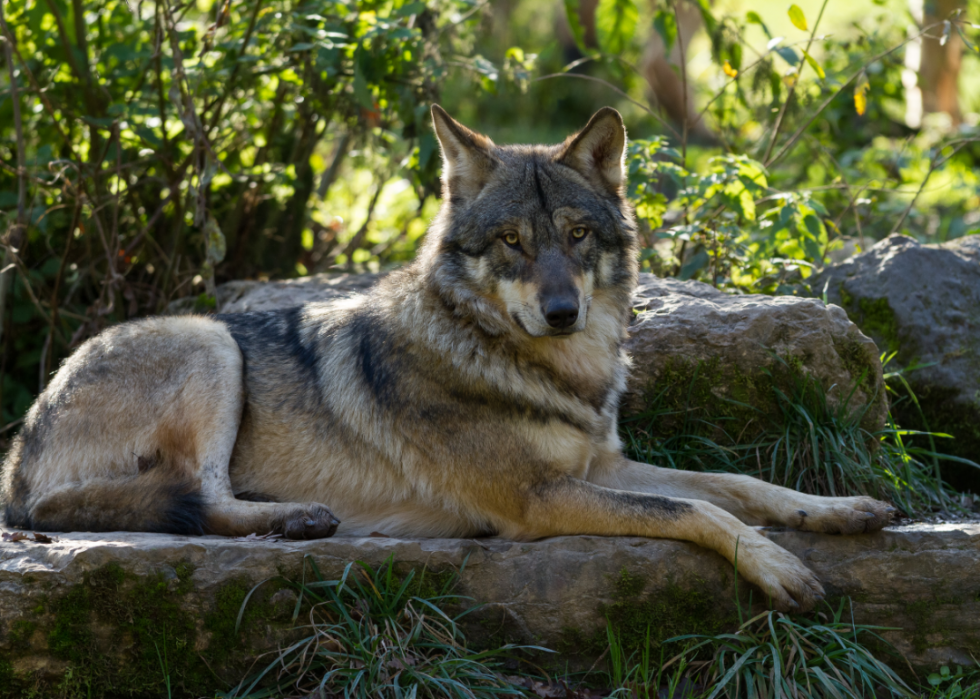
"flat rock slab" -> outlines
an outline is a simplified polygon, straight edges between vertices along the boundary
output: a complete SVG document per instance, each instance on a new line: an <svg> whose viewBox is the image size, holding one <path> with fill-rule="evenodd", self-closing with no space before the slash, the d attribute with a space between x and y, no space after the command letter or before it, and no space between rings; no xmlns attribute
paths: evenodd
<svg viewBox="0 0 980 699"><path fill-rule="evenodd" d="M54 543L0 543L0 680L5 662L9 675L55 686L78 656L56 645L57 633L89 623L98 630L83 637L109 655L137 643L138 620L125 616L129 636L115 633L97 607L71 610L58 601L96 593L100 571L113 570L113 595L126 600L125 590L150 579L179 603L180 613L195 621L182 642L212 664L217 675L231 675L215 646L221 623L208 621L236 589L230 614L237 614L244 593L258 582L281 575L299 578L305 557L312 557L325 579L339 579L349 561L363 561L377 567L392 557L399 572L426 570L431 579L463 568L456 591L484 605L473 617L469 636L479 642L529 642L561 650L565 656L594 659L604 634L604 619L613 608L653 625L652 636L685 633L684 614L695 626L707 616L734 619L734 579L732 568L718 555L685 542L637 538L561 537L526 544L497 539L461 540L400 540L384 538L336 538L312 542L254 541L131 533L61 534ZM969 664L980 650L980 522L963 524L911 525L864 536L838 537L791 531L767 532L774 541L797 555L819 575L831 597L851 597L856 621L895 628L881 633L918 669L933 670L947 663ZM247 644L246 656L274 649L278 638L269 626L246 638L238 634L232 641ZM292 607L296 597L286 588L251 603ZM73 613L70 624L58 616ZM740 584L743 599L749 585Z"/></svg>

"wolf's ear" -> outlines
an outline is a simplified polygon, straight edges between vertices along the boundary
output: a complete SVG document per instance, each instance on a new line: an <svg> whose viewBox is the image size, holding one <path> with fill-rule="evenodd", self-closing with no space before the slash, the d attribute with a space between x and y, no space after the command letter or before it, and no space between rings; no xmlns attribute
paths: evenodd
<svg viewBox="0 0 980 699"><path fill-rule="evenodd" d="M442 177L444 192L454 197L472 198L476 196L486 184L496 165L496 160L491 153L493 144L490 139L467 128L455 120L439 105L433 104L431 108L434 129L443 154L443 170Z"/></svg>
<svg viewBox="0 0 980 699"><path fill-rule="evenodd" d="M563 145L556 160L568 165L587 177L614 192L619 193L623 184L625 175L624 163L626 140L626 132L622 117L614 108L604 107L595 113L583 130L567 139Z"/></svg>

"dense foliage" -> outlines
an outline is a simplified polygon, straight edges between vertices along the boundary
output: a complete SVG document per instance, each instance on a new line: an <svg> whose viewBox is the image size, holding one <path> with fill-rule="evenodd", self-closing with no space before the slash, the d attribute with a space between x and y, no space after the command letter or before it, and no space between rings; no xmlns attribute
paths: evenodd
<svg viewBox="0 0 980 699"><path fill-rule="evenodd" d="M322 268L366 245L364 230L338 239L339 228L309 205L330 190L345 156L352 155L378 172L372 210L382 183L398 170L422 200L436 188L438 163L427 114L473 8L465 2L288 2L192 3L44 1L4 3L8 58L0 114L0 215L6 235L3 313L3 425L19 417L62 356L106 324L161 310L173 298L194 294L207 309L215 280L261 276L287 277ZM411 240L423 231L412 227L406 245L393 245L391 256L411 254ZM17 163L26 166L26 181L18 182Z"/></svg>

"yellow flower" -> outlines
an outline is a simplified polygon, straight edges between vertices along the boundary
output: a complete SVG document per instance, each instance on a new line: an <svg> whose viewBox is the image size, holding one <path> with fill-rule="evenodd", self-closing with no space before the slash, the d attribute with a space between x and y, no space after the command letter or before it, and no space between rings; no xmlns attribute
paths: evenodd
<svg viewBox="0 0 980 699"><path fill-rule="evenodd" d="M855 109L858 115L863 115L867 108L867 93L870 88L870 85L867 79L865 79L855 87L854 94L854 99Z"/></svg>

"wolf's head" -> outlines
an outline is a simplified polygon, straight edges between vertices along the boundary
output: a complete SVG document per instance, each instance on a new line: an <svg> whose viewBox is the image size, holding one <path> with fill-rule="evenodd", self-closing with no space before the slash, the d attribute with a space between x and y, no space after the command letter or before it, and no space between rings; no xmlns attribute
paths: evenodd
<svg viewBox="0 0 980 699"><path fill-rule="evenodd" d="M443 207L430 232L420 258L427 275L446 303L493 335L512 333L526 337L566 336L586 329L594 303L601 300L606 310L626 313L637 273L633 217L623 194L626 133L620 113L608 107L596 113L583 130L556 146L499 146L452 119L439 105L432 106L432 118L443 156Z"/></svg>

